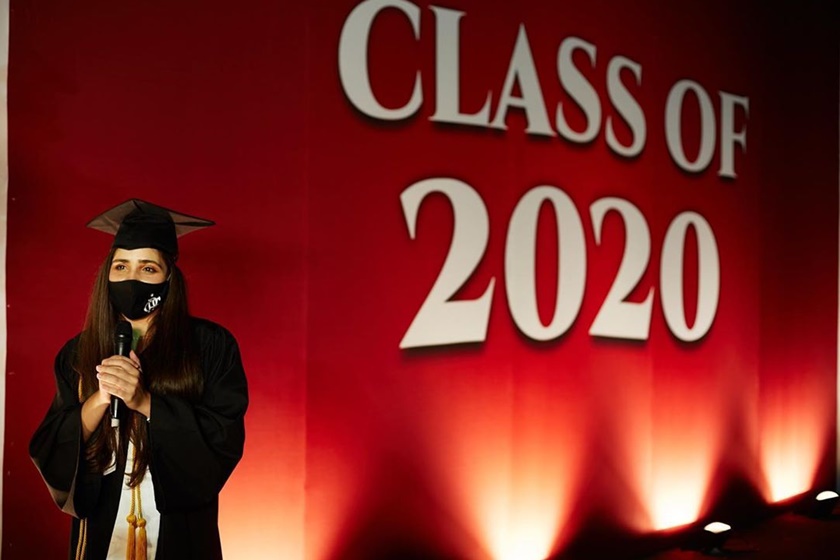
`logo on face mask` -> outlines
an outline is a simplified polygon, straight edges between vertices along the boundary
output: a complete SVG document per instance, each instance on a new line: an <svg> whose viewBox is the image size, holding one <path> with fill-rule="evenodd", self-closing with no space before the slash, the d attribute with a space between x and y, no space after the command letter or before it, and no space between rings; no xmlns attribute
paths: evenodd
<svg viewBox="0 0 840 560"><path fill-rule="evenodd" d="M156 296L153 294L146 303L143 309L145 313L151 313L160 303L163 297L159 296Z"/></svg>

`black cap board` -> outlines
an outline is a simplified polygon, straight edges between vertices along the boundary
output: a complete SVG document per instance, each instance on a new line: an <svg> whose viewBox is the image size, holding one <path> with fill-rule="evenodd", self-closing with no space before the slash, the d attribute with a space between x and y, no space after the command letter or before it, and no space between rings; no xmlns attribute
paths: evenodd
<svg viewBox="0 0 840 560"><path fill-rule="evenodd" d="M112 248L135 249L148 247L157 249L174 256L178 256L178 247L177 238L193 231L214 225L212 221L177 212L139 199L131 199L104 212L90 221L87 227L115 235Z"/></svg>

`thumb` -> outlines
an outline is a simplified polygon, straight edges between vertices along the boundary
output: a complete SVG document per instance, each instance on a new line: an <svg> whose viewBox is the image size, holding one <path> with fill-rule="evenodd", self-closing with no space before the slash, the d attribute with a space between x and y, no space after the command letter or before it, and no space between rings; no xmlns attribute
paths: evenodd
<svg viewBox="0 0 840 560"><path fill-rule="evenodd" d="M137 366L139 370L140 368L140 361L138 356L133 349L132 351L131 349L129 357Z"/></svg>

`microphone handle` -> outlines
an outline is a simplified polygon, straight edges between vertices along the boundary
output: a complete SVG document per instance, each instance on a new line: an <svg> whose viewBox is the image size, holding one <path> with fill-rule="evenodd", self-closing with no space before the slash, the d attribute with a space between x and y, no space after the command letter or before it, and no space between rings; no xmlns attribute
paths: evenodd
<svg viewBox="0 0 840 560"><path fill-rule="evenodd" d="M111 427L119 427L118 407L119 409L119 399L112 394L110 404L110 409Z"/></svg>
<svg viewBox="0 0 840 560"><path fill-rule="evenodd" d="M127 337L117 335L115 345L115 354L128 357L130 354L130 339L126 340ZM111 427L119 427L119 422L118 412L119 406L119 399L112 394L110 404L110 409Z"/></svg>

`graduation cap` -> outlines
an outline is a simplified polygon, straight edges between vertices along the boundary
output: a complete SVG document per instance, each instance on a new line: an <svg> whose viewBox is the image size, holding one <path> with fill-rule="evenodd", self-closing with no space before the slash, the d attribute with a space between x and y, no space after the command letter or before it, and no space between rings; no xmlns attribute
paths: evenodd
<svg viewBox="0 0 840 560"><path fill-rule="evenodd" d="M177 238L193 231L214 225L212 221L177 212L139 199L131 199L104 212L87 223L87 227L115 235L112 248L133 249L151 247L162 251L174 256L178 256L178 247Z"/></svg>

